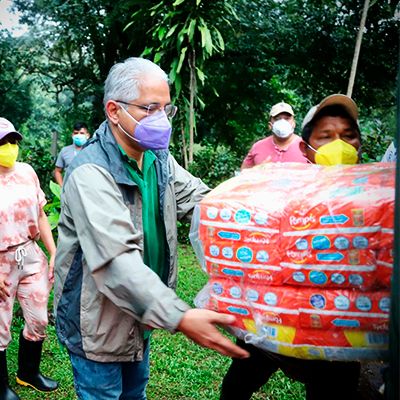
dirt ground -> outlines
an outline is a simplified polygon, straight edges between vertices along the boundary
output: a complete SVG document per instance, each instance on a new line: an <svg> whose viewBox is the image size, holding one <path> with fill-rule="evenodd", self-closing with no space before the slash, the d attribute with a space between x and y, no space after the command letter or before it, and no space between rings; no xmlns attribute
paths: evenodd
<svg viewBox="0 0 400 400"><path fill-rule="evenodd" d="M379 392L379 388L383 385L383 378L382 373L385 367L385 362L370 362L362 364L361 374L359 388L360 396L360 400L383 400L384 396Z"/></svg>

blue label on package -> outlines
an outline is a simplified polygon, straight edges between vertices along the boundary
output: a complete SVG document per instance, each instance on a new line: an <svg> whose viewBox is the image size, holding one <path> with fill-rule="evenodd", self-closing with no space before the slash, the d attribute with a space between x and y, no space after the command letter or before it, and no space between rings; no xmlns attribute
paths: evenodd
<svg viewBox="0 0 400 400"><path fill-rule="evenodd" d="M222 285L218 283L214 283L212 287L213 291L218 295L222 294L223 290L223 289Z"/></svg>
<svg viewBox="0 0 400 400"><path fill-rule="evenodd" d="M339 253L318 253L316 257L318 261L339 261L343 260L344 257L343 254Z"/></svg>
<svg viewBox="0 0 400 400"><path fill-rule="evenodd" d="M333 273L331 276L331 282L337 284L343 284L345 281L345 276L339 273Z"/></svg>
<svg viewBox="0 0 400 400"><path fill-rule="evenodd" d="M242 293L241 289L239 287L235 286L232 286L230 290L230 294L232 297L237 299L241 297Z"/></svg>
<svg viewBox="0 0 400 400"><path fill-rule="evenodd" d="M267 292L264 296L264 302L269 305L271 306L275 306L277 303L277 296L276 294L271 292Z"/></svg>
<svg viewBox="0 0 400 400"><path fill-rule="evenodd" d="M226 258L231 259L233 256L233 249L229 247L224 247L222 250L222 255Z"/></svg>
<svg viewBox="0 0 400 400"><path fill-rule="evenodd" d="M222 209L220 213L220 217L225 221L226 221L230 219L232 214L231 210L227 209Z"/></svg>
<svg viewBox="0 0 400 400"><path fill-rule="evenodd" d="M209 207L207 210L207 217L211 219L215 219L217 217L218 213L218 209L214 207Z"/></svg>
<svg viewBox="0 0 400 400"><path fill-rule="evenodd" d="M336 319L332 321L332 324L338 327L354 328L358 328L360 326L360 322L357 320L356 320L337 319Z"/></svg>
<svg viewBox="0 0 400 400"><path fill-rule="evenodd" d="M349 219L346 215L342 214L338 214L340 215L334 215L324 216L320 217L320 223L324 225L335 224L342 224L346 223Z"/></svg>
<svg viewBox="0 0 400 400"><path fill-rule="evenodd" d="M249 289L246 293L246 299L250 301L257 301L259 297L259 293L255 290L253 289Z"/></svg>
<svg viewBox="0 0 400 400"><path fill-rule="evenodd" d="M387 312L387 314L390 310L390 298L388 297L383 297L379 302L379 307L383 312Z"/></svg>
<svg viewBox="0 0 400 400"><path fill-rule="evenodd" d="M325 308L326 302L326 300L324 296L319 294L315 294L310 297L310 303L314 308L321 309Z"/></svg>
<svg viewBox="0 0 400 400"><path fill-rule="evenodd" d="M261 332L264 337L264 335L267 336L269 338L276 338L278 333L278 330L274 327L265 325L261 327Z"/></svg>
<svg viewBox="0 0 400 400"><path fill-rule="evenodd" d="M349 248L349 245L350 243L348 239L344 237L337 237L334 242L334 246L339 250L344 250Z"/></svg>
<svg viewBox="0 0 400 400"><path fill-rule="evenodd" d="M242 262L247 263L251 262L253 258L253 253L251 249L247 247L242 247L238 249L236 255L238 259Z"/></svg>
<svg viewBox="0 0 400 400"><path fill-rule="evenodd" d="M368 183L368 176L364 176L366 177L360 177L353 180L353 184L363 184Z"/></svg>
<svg viewBox="0 0 400 400"><path fill-rule="evenodd" d="M362 285L364 280L362 276L358 274L353 274L349 275L349 283L352 285L356 286L360 286Z"/></svg>
<svg viewBox="0 0 400 400"><path fill-rule="evenodd" d="M224 231L220 231L216 234L221 238L224 239L233 240L237 241L241 239L241 237L240 233L236 232Z"/></svg>
<svg viewBox="0 0 400 400"><path fill-rule="evenodd" d="M244 276L244 272L242 270L238 270L229 268L223 268L222 271L223 274L230 276L240 277Z"/></svg>
<svg viewBox="0 0 400 400"><path fill-rule="evenodd" d="M384 345L388 343L389 341L389 337L387 333L378 333L370 332L366 334L367 338L367 342L368 344L379 345Z"/></svg>
<svg viewBox="0 0 400 400"><path fill-rule="evenodd" d="M211 245L209 249L211 255L215 257L217 257L218 256L220 252L219 247L215 245Z"/></svg>
<svg viewBox="0 0 400 400"><path fill-rule="evenodd" d="M251 216L250 212L244 209L241 209L237 211L234 218L236 222L241 224L245 224L250 222Z"/></svg>
<svg viewBox="0 0 400 400"><path fill-rule="evenodd" d="M230 312L236 314L244 315L248 315L249 314L248 310L238 307L232 306L228 306L227 309Z"/></svg>
<svg viewBox="0 0 400 400"><path fill-rule="evenodd" d="M339 197L347 197L361 194L365 191L363 187L361 186L357 186L353 187L343 187L335 189L330 193L330 197L332 198Z"/></svg>
<svg viewBox="0 0 400 400"><path fill-rule="evenodd" d="M303 272L302 272L296 271L298 272L294 272L292 275L294 281L299 283L303 283L304 282L306 278Z"/></svg>
<svg viewBox="0 0 400 400"><path fill-rule="evenodd" d="M308 243L306 239L298 239L295 244L297 249L300 250L304 250L308 249Z"/></svg>
<svg viewBox="0 0 400 400"><path fill-rule="evenodd" d="M313 284L322 285L326 283L327 281L327 276L325 273L318 271L311 271L309 274L309 279Z"/></svg>
<svg viewBox="0 0 400 400"><path fill-rule="evenodd" d="M357 249L364 249L368 248L368 239L362 236L358 236L354 238L353 239L353 247Z"/></svg>
<svg viewBox="0 0 400 400"><path fill-rule="evenodd" d="M370 299L366 296L359 296L356 300L356 307L361 311L370 311L372 307L372 303Z"/></svg>
<svg viewBox="0 0 400 400"><path fill-rule="evenodd" d="M312 240L312 247L313 249L322 250L330 249L331 243L327 236L314 236Z"/></svg>
<svg viewBox="0 0 400 400"><path fill-rule="evenodd" d="M267 214L262 212L258 212L255 216L254 219L257 225L263 225L267 224L268 220L268 216Z"/></svg>
<svg viewBox="0 0 400 400"><path fill-rule="evenodd" d="M257 252L256 257L257 261L262 262L268 262L269 258L269 256L268 252L264 250L261 250Z"/></svg>
<svg viewBox="0 0 400 400"><path fill-rule="evenodd" d="M338 295L334 300L335 307L339 310L348 310L350 307L350 302L349 298L343 295Z"/></svg>

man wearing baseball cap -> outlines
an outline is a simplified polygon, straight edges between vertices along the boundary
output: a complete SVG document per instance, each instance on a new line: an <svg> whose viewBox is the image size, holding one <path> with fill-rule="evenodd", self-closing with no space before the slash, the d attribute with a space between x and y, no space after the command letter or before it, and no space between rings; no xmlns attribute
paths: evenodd
<svg viewBox="0 0 400 400"><path fill-rule="evenodd" d="M358 121L358 109L356 104L350 97L340 94L334 94L323 99L320 103L309 110L304 119L302 125L302 136L303 142L299 145L304 155L310 162L325 165L350 164L356 164L359 160L359 153L361 146L361 136Z"/></svg>
<svg viewBox="0 0 400 400"><path fill-rule="evenodd" d="M273 134L256 142L252 147L243 162L241 168L249 168L264 162L301 162L305 164L306 160L300 150L299 145L301 141L300 137L294 134L295 122L293 108L285 102L281 102L274 105L271 109L270 114L269 127Z"/></svg>

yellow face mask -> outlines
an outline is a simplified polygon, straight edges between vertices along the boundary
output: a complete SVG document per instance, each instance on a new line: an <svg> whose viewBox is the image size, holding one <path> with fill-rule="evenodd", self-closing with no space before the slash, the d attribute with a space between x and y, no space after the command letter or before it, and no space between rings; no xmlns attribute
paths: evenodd
<svg viewBox="0 0 400 400"><path fill-rule="evenodd" d="M1 146L0 147L0 166L1 166L8 168L12 168L15 163L18 156L18 151L19 149L17 144L16 144L7 143Z"/></svg>
<svg viewBox="0 0 400 400"><path fill-rule="evenodd" d="M313 147L309 146L311 149L315 151L315 161L317 164L329 166L341 164L356 164L358 160L358 153L355 147L344 141L340 139L338 139L319 147L316 151Z"/></svg>

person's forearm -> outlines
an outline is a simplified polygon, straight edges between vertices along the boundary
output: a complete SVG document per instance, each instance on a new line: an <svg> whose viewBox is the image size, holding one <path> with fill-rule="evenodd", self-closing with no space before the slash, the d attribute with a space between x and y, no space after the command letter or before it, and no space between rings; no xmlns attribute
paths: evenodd
<svg viewBox="0 0 400 400"><path fill-rule="evenodd" d="M63 185L63 177L61 171L60 171L56 169L54 172L54 176L57 183L61 186Z"/></svg>
<svg viewBox="0 0 400 400"><path fill-rule="evenodd" d="M250 157L250 155L247 155L243 161L241 165L241 170L253 167L255 165L253 157Z"/></svg>
<svg viewBox="0 0 400 400"><path fill-rule="evenodd" d="M42 241L50 255L50 256L54 255L56 251L56 247L49 222L47 216L43 210L44 209L41 209L39 217L39 226L40 236Z"/></svg>

